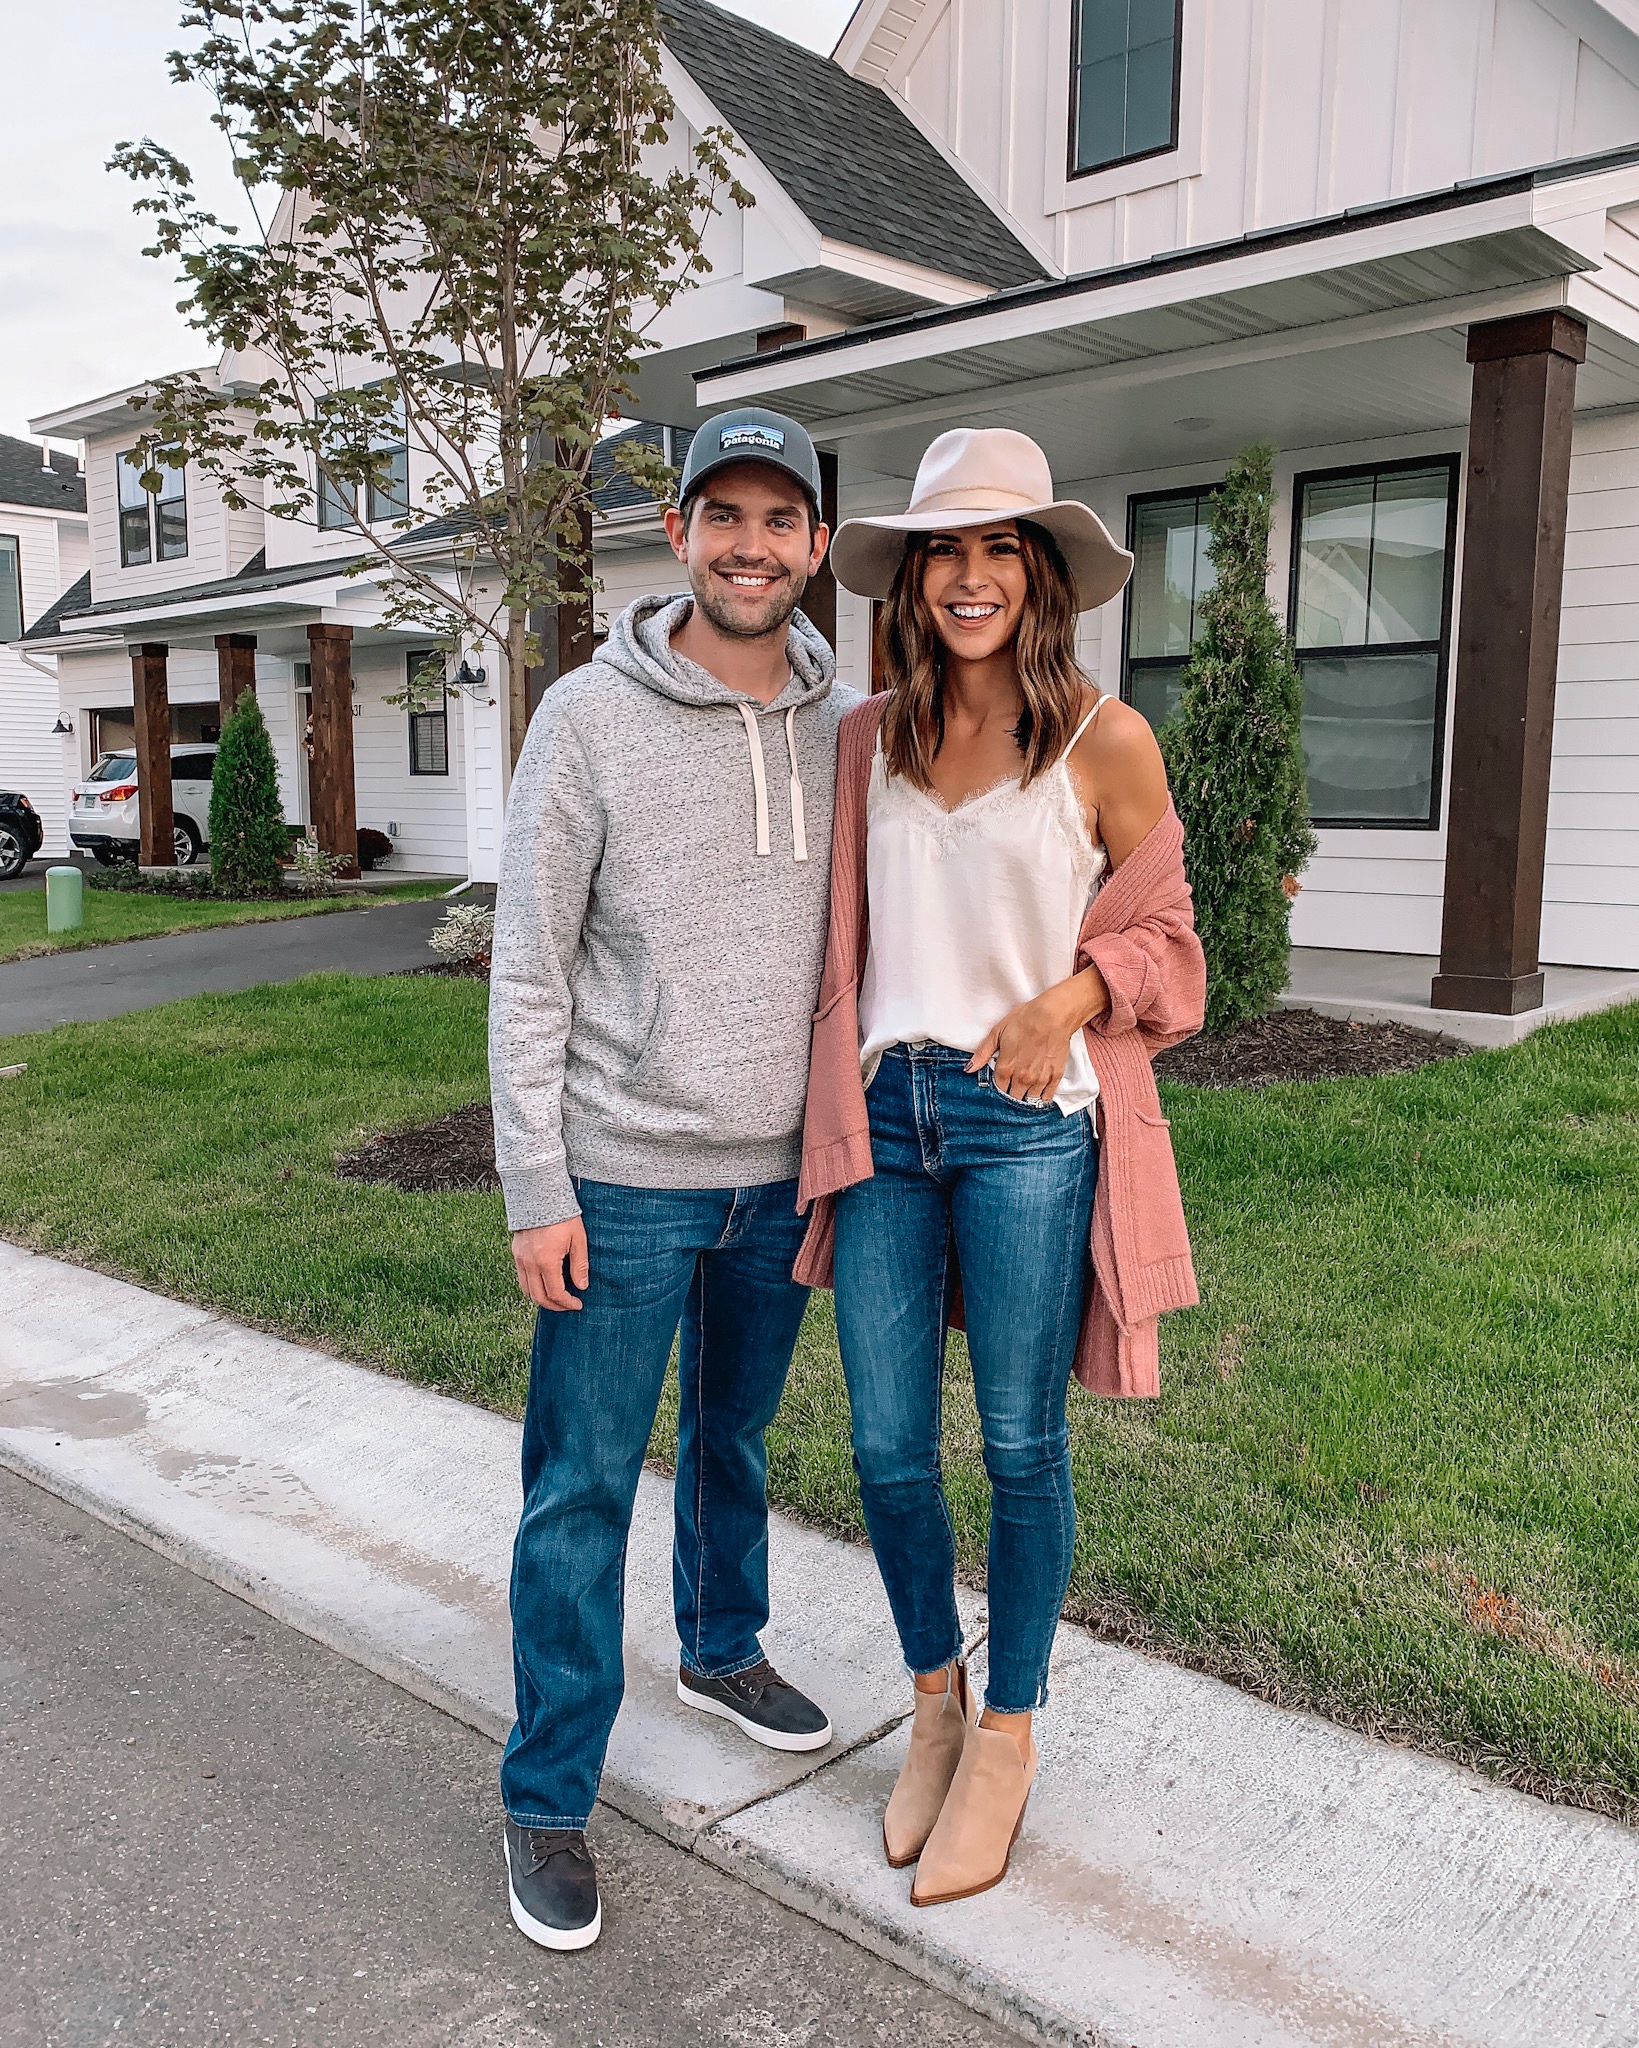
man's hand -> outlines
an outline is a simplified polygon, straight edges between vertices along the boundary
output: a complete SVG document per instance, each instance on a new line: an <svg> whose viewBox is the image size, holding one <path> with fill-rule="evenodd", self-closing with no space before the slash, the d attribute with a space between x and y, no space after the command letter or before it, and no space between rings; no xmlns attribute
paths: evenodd
<svg viewBox="0 0 1639 2048"><path fill-rule="evenodd" d="M513 1233L512 1246L520 1289L541 1308L552 1311L580 1310L582 1303L569 1287L585 1289L589 1281L588 1243L583 1219L578 1216L567 1221Z"/></svg>

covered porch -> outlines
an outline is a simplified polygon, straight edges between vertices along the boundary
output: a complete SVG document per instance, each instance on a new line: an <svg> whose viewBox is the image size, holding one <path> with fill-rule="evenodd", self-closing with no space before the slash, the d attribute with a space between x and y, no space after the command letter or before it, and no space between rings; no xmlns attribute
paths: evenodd
<svg viewBox="0 0 1639 2048"><path fill-rule="evenodd" d="M237 577L136 602L110 601L63 620L58 641L65 696L76 690L107 698L112 654L128 671L139 797L142 865L173 864L169 763L174 725L173 678L182 678L182 701L196 717L204 663L215 673L215 722L225 723L243 691L254 687L274 746L286 819L309 830L346 879L358 879L360 830L379 832L392 842L393 871L464 878L472 874L471 784L486 759L484 720L498 709L453 689L424 713L391 704L425 656L428 634L388 620L380 591L333 561L268 572L257 563ZM76 682L80 670L98 681Z"/></svg>
<svg viewBox="0 0 1639 2048"><path fill-rule="evenodd" d="M1619 603L1639 557L1626 532L1639 527L1639 259L1639 151L1475 184L1032 288L731 363L697 379L701 408L756 401L793 412L839 457L841 513L899 507L926 443L953 424L1018 427L1047 448L1061 490L1091 501L1118 535L1134 536L1146 500L1204 496L1238 448L1266 440L1282 451L1269 591L1283 618L1298 626L1300 568L1321 554L1306 515L1337 479L1370 476L1370 517L1384 477L1450 472L1450 529L1439 564L1421 567L1436 622L1399 664L1402 680L1423 662L1424 809L1332 819L1317 808L1321 845L1293 919L1295 940L1316 961L1352 953L1389 1003L1420 982L1424 1014L1541 1022L1556 1005L1543 965L1639 971L1639 611ZM1132 597L1084 622L1083 659L1100 684L1141 701L1142 646ZM1307 679L1378 653L1369 588L1374 540L1360 543L1367 591L1359 647L1298 644ZM846 674L868 673L869 615L860 606L838 624ZM1395 707L1363 698L1353 713L1361 745L1382 743ZM1566 597L1567 533L1576 588Z"/></svg>

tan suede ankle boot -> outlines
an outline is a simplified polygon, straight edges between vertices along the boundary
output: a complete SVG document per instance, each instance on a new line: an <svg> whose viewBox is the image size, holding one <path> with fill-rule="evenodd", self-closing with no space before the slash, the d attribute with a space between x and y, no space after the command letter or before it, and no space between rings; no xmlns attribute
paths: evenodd
<svg viewBox="0 0 1639 2048"><path fill-rule="evenodd" d="M897 1870L917 1860L937 1820L961 1758L971 1707L965 1663L954 1664L945 1690L934 1694L917 1689L909 1749L883 1818L883 1843L888 1864Z"/></svg>
<svg viewBox="0 0 1639 2048"><path fill-rule="evenodd" d="M911 1895L913 1905L926 1906L967 1898L992 1888L1005 1877L1036 1772L1037 1754L1032 1736L1026 1759L1011 1732L975 1724L969 1726L955 1778L921 1856Z"/></svg>

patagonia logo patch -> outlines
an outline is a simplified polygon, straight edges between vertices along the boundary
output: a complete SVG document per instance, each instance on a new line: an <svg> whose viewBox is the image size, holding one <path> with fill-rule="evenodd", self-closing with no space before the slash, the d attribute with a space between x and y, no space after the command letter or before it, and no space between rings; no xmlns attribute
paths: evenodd
<svg viewBox="0 0 1639 2048"><path fill-rule="evenodd" d="M724 450L735 448L748 448L777 453L783 452L786 437L783 430L756 424L749 424L730 428L722 432L719 446Z"/></svg>

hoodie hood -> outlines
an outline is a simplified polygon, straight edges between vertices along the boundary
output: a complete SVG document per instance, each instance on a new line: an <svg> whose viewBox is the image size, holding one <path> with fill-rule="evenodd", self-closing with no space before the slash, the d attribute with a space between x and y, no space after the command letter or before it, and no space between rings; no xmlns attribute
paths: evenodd
<svg viewBox="0 0 1639 2048"><path fill-rule="evenodd" d="M670 638L688 615L694 599L688 594L640 598L617 616L594 660L683 705L744 707L750 700L731 690L702 667L676 653ZM831 691L836 675L836 659L828 643L799 610L793 613L788 626L787 651L794 679L767 710L786 712L822 701Z"/></svg>

